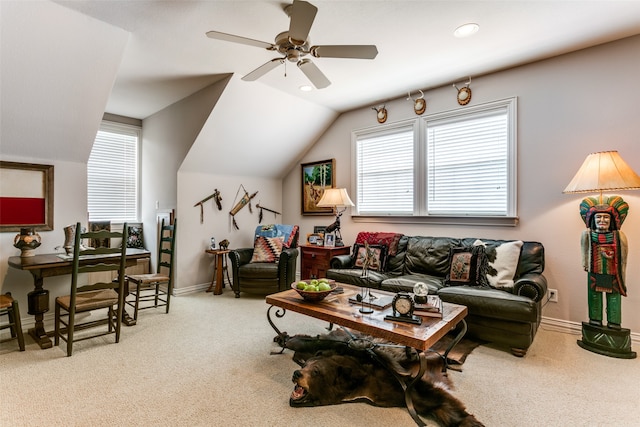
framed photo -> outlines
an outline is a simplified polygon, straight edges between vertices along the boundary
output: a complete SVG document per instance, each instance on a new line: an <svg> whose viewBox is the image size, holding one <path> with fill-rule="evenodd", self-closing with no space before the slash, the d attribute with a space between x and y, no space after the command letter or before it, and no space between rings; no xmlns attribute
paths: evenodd
<svg viewBox="0 0 640 427"><path fill-rule="evenodd" d="M324 246L327 247L335 247L335 234L333 233L328 233L324 235Z"/></svg>
<svg viewBox="0 0 640 427"><path fill-rule="evenodd" d="M0 161L0 232L18 231L23 227L32 227L36 230L45 231L53 230L54 194L54 165L46 165Z"/></svg>
<svg viewBox="0 0 640 427"><path fill-rule="evenodd" d="M333 207L318 207L316 206L323 194L325 189L334 188L335 182L335 159L330 159L317 162L307 163L301 164L302 202L302 215L333 215Z"/></svg>
<svg viewBox="0 0 640 427"><path fill-rule="evenodd" d="M307 244L310 245L318 245L318 241L322 241L323 239L323 234L319 233L309 233L311 234L307 234Z"/></svg>

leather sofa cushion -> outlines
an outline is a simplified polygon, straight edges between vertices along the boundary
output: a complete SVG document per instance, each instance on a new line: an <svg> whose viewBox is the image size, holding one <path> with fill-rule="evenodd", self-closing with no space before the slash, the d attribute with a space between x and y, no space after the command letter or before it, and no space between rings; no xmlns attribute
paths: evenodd
<svg viewBox="0 0 640 427"><path fill-rule="evenodd" d="M381 284L380 289L392 292L413 292L413 288L416 283L421 282L425 283L429 289L429 294L436 294L443 285L443 278L426 275L416 274L406 275L394 277L384 280Z"/></svg>
<svg viewBox="0 0 640 427"><path fill-rule="evenodd" d="M367 278L362 278L362 269L349 268L351 269L331 269L327 271L327 278L332 279L339 283L346 283L354 285L354 286L367 287L378 289L381 282L390 277L391 276L382 272L374 271L370 270Z"/></svg>
<svg viewBox="0 0 640 427"><path fill-rule="evenodd" d="M279 271L278 266L280 265L277 263L250 263L242 265L238 269L240 279L241 278L248 278L271 279L277 279Z"/></svg>
<svg viewBox="0 0 640 427"><path fill-rule="evenodd" d="M498 289L472 287L468 286L457 286L453 287L444 287L437 292L443 301L467 306L471 315L499 319L506 321L525 322L538 322L538 308L537 303L529 298L512 294Z"/></svg>
<svg viewBox="0 0 640 427"><path fill-rule="evenodd" d="M449 252L451 247L462 246L460 239L441 237L426 237L416 236L409 238L405 260L405 265L404 274L423 274L445 278L449 268Z"/></svg>

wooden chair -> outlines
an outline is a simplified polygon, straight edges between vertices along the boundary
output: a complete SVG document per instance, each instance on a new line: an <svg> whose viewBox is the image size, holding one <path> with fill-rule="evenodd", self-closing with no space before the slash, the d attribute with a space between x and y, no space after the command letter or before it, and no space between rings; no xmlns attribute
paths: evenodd
<svg viewBox="0 0 640 427"><path fill-rule="evenodd" d="M139 310L166 306L166 313L169 313L171 295L173 290L173 269L177 220L176 218L173 225L165 223L163 218L161 225L158 246L158 258L156 266L156 273L136 275L127 275L126 279L127 281L128 295L133 297L133 299L128 299L124 302L134 308L133 320L137 321L138 314ZM150 301L154 302L151 304L145 304Z"/></svg>
<svg viewBox="0 0 640 427"><path fill-rule="evenodd" d="M67 343L67 356L71 356L74 342L111 334L115 334L115 342L119 343L124 297L124 293L126 258L126 245L128 230L126 222L121 233L104 230L95 232L81 233L81 224L77 222L75 237L70 295L56 297L55 303L55 346L59 345L60 339ZM111 280L111 274L106 282L98 282L80 286L80 274L88 273L111 272L116 270L119 280L115 281ZM122 244L113 248L85 248L82 244L82 239L122 239ZM76 321L76 314L107 309L106 316L90 316L90 320L80 323ZM84 280L91 280L91 274L82 276ZM83 333L78 332L90 328L94 331Z"/></svg>
<svg viewBox="0 0 640 427"><path fill-rule="evenodd" d="M10 329L11 334L11 338L1 341L4 342L10 340L17 339L20 351L25 351L25 344L22 329L18 302L12 298L11 293L7 292L6 294L0 295L0 316L8 315L8 323L0 325L0 330L6 329Z"/></svg>

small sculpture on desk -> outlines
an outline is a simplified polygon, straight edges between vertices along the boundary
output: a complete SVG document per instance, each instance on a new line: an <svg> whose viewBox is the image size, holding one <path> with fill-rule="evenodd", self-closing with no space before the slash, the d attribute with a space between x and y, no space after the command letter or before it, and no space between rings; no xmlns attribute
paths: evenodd
<svg viewBox="0 0 640 427"><path fill-rule="evenodd" d="M362 261L362 273L361 278L368 282L369 272L369 267L375 264L375 257L373 252L370 248L366 241ZM359 311L364 314L369 314L373 312L373 309L369 306L365 306L365 299L370 301L375 298L370 292L369 287L364 287L361 292L361 307Z"/></svg>
<svg viewBox="0 0 640 427"><path fill-rule="evenodd" d="M225 239L219 242L220 251L221 250L228 250L230 243L227 239Z"/></svg>

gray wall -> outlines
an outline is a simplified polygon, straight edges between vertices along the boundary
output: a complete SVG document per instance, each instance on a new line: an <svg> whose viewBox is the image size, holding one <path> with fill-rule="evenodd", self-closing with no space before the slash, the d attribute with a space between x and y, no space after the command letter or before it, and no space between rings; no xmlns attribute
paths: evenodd
<svg viewBox="0 0 640 427"><path fill-rule="evenodd" d="M637 112L638 106L640 66L640 35L623 40L485 76L472 76L473 105L514 96L518 96L518 211L521 222L515 227L459 226L354 222L348 210L343 217L342 228L346 244L352 244L359 230L397 231L410 235L427 235L535 240L543 243L546 251L546 275L550 287L559 290L559 303L548 303L543 312L548 323L563 328L579 328L579 322L587 319L586 276L581 266L579 238L584 226L578 212L581 195L570 195L561 193L589 153L606 150L617 150L636 172L640 173L640 123ZM368 107L343 114L304 157L301 162L336 158L336 186L352 189L351 130L377 126L375 112ZM622 230L629 239L629 255L627 269L628 298L623 298L623 326L632 329L637 340L640 329L640 264L634 261L640 258L640 191L619 191L620 195L630 204L630 211ZM314 225L326 225L333 221L331 217L300 216L300 167L291 170L283 182L283 193L297 195L286 200L283 206L286 223L299 223L302 235L311 232ZM427 107L425 115L460 108L455 99L456 91L450 85L426 91ZM412 106L405 96L386 102L389 117L387 123L415 117Z"/></svg>

